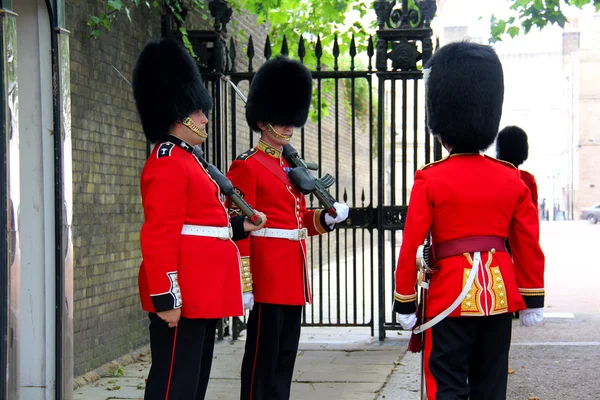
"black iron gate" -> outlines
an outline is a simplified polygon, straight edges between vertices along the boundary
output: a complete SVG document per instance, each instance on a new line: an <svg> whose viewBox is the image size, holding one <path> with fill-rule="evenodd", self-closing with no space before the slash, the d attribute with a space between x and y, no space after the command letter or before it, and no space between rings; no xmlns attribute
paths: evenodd
<svg viewBox="0 0 600 400"><path fill-rule="evenodd" d="M354 37L348 45L348 54L340 54L340 44L336 37L331 48L323 48L319 36L310 41L298 37L297 54L290 55L285 37L278 52L303 61L308 52L314 52L317 61L312 73L314 81L313 110L306 126L296 133L292 143L304 158L319 163L319 174L331 173L337 181L329 190L341 202L345 202L351 207L349 219L331 234L311 238L309 246L313 303L304 307L303 326L370 326L372 336L376 329L382 341L387 330L399 329L391 309L394 288L393 277L412 177L419 166L429 162L432 157L432 143L425 129L421 64L431 56L432 48L430 21L435 11L435 0L423 0L397 5L395 0L376 0L374 4L378 20L376 47L372 38L368 38L364 53L358 53ZM210 118L211 135L205 149L208 160L225 172L236 156L258 141L245 122L244 103L223 77L227 77L245 94L254 75L257 50L251 36L243 53L247 56L239 60L234 40L225 41L222 29L229 21L231 12L224 0L213 0L210 11L215 21L215 29L211 31L189 31L189 38L199 58L204 78L213 95L215 107ZM273 50L267 35L262 51L265 60L272 57ZM321 59L327 52L332 55L333 64L323 66ZM308 207L318 207L316 200L310 197Z"/></svg>
<svg viewBox="0 0 600 400"><path fill-rule="evenodd" d="M384 340L386 330L400 330L391 306L394 290L394 274L398 252L398 232L403 229L407 211L408 197L414 174L419 167L430 162L433 150L434 159L441 159L441 148L437 142L432 145L431 138L426 129L424 99L424 90L420 91L423 74L422 67L432 55L432 32L430 24L436 10L436 0L414 1L413 7L409 7L409 0L403 0L400 8L396 8L396 1L376 0L374 4L378 19L376 67L377 71L379 109L377 121L378 147L382 154L387 143L390 147L389 159L382 157L378 160L378 211L377 216L378 246L379 339ZM389 185L385 185L387 172Z"/></svg>

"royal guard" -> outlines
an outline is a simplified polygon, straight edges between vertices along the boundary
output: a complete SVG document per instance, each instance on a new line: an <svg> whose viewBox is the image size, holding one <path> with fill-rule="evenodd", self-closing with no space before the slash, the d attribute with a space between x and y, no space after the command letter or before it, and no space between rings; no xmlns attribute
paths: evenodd
<svg viewBox="0 0 600 400"><path fill-rule="evenodd" d="M416 256L419 248L427 237L431 242L427 279L420 284L426 286L424 318L413 332L424 332L424 368L427 399L504 400L506 396L508 362L513 312L521 309L520 322L526 326L538 325L543 319L544 291L544 255L539 244L539 223L529 190L514 165L480 154L495 141L501 115L504 89L501 63L492 47L459 41L440 48L425 67L426 107L429 130L451 154L447 158L423 167L415 175L397 268L394 309L403 328L412 329L416 323L417 295L414 288L417 281ZM513 246L512 259L505 247L507 237Z"/></svg>
<svg viewBox="0 0 600 400"><path fill-rule="evenodd" d="M528 138L526 132L518 126L507 126L499 132L496 142L496 157L501 160L509 162L518 168L527 160L529 151ZM530 190L532 201L537 210L538 207L538 190L535 178L532 174L519 168L521 178Z"/></svg>
<svg viewBox="0 0 600 400"><path fill-rule="evenodd" d="M237 242L246 276L244 284L245 304L251 310L248 319L246 345L241 374L241 400L283 400L289 398L293 371L300 337L302 308L311 298L308 264L306 253L306 237L329 232L349 215L346 204L333 203L337 216L333 217L323 210L309 210L302 192L292 184L288 176L291 166L282 155L283 147L291 140L294 127L302 127L307 120L312 93L312 77L306 67L299 62L280 56L266 62L256 73L251 83L246 110L246 119L251 129L262 134L257 145L239 156L232 164L227 175L241 196L270 217L264 229L252 232L248 239ZM238 215L239 209L230 203L230 215Z"/></svg>
<svg viewBox="0 0 600 400"><path fill-rule="evenodd" d="M141 192L145 218L140 235L142 258L138 279L142 308L149 313L152 363L145 390L145 399L204 399L212 363L216 324L220 318L243 315L241 274L239 253L231 238L245 238L248 231L262 228L251 223L243 216L231 218L221 200L219 187L192 153L194 145L202 144L206 139L207 114L212 109L212 99L204 86L196 63L185 49L174 40L164 39L148 43L139 56L134 69L133 84L134 95L145 136L154 146L141 174Z"/></svg>
<svg viewBox="0 0 600 400"><path fill-rule="evenodd" d="M519 168L528 158L529 148L527 135L524 130L516 126L508 126L500 131L496 139L496 157L500 160L509 162L519 169L520 177L529 189L534 206L538 209L538 193L537 184L534 176L530 173ZM506 244L508 252L511 253L511 249L509 241L507 239ZM518 311L513 314L516 319L520 316Z"/></svg>

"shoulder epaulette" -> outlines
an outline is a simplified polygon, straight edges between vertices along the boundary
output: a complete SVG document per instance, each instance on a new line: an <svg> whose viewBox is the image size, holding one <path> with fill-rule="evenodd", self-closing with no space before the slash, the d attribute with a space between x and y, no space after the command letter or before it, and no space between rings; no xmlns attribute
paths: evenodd
<svg viewBox="0 0 600 400"><path fill-rule="evenodd" d="M437 165L447 160L449 158L447 157L441 159L427 164L421 167L420 170L423 170Z"/></svg>
<svg viewBox="0 0 600 400"><path fill-rule="evenodd" d="M485 156L486 158L491 160L502 164L512 169L517 169L513 164L506 161L500 160L496 158L486 155Z"/></svg>
<svg viewBox="0 0 600 400"><path fill-rule="evenodd" d="M173 149L175 147L174 143L170 142L171 141L167 141L159 144L159 147L156 154L157 158L166 157L170 157Z"/></svg>
<svg viewBox="0 0 600 400"><path fill-rule="evenodd" d="M253 155L257 152L257 149L255 148L251 148L238 156L236 159L236 160L240 160L244 161Z"/></svg>

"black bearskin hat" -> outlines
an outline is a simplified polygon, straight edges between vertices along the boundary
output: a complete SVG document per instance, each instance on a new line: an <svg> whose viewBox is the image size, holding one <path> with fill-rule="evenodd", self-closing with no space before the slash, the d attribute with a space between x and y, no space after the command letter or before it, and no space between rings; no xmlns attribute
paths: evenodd
<svg viewBox="0 0 600 400"><path fill-rule="evenodd" d="M301 63L283 56L278 56L264 63L256 73L251 83L246 108L246 116L247 122L252 130L259 131L258 122L269 123L273 125L277 125L301 127L306 123L312 96L312 77L310 71Z"/></svg>
<svg viewBox="0 0 600 400"><path fill-rule="evenodd" d="M455 42L442 47L434 54L425 67L426 81L426 102L428 125L430 132L452 148L452 152L476 152L485 150L493 143L497 134L502 111L504 89L502 65L496 53L490 46L464 42Z"/></svg>
<svg viewBox="0 0 600 400"><path fill-rule="evenodd" d="M173 39L161 39L147 44L142 51L137 60L133 73L133 92L145 135L150 142L155 143L167 135L171 127L193 113L202 110L206 115L212 108L212 98L203 84L197 64L186 49Z"/></svg>
<svg viewBox="0 0 600 400"><path fill-rule="evenodd" d="M498 159L512 163L513 165L517 167L523 163L528 157L528 141L526 132L522 129L516 126L507 126L499 132L496 143L496 151Z"/></svg>

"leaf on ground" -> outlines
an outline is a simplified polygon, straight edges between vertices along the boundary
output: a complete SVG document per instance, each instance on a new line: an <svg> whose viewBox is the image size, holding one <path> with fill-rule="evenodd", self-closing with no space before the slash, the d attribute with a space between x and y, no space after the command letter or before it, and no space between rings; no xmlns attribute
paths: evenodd
<svg viewBox="0 0 600 400"><path fill-rule="evenodd" d="M528 396L528 400L542 400L541 398L536 396L530 396L532 395Z"/></svg>
<svg viewBox="0 0 600 400"><path fill-rule="evenodd" d="M120 390L120 386L116 385L109 387L106 388L106 390L113 391Z"/></svg>
<svg viewBox="0 0 600 400"><path fill-rule="evenodd" d="M508 368L508 374L514 374L515 372L515 370L511 368Z"/></svg>
<svg viewBox="0 0 600 400"><path fill-rule="evenodd" d="M137 387L137 389L145 389L146 385L145 387L145 384L138 384Z"/></svg>

